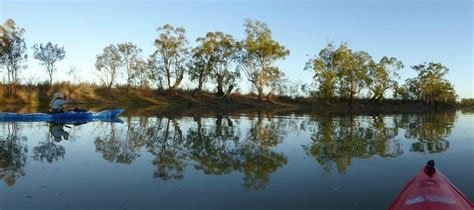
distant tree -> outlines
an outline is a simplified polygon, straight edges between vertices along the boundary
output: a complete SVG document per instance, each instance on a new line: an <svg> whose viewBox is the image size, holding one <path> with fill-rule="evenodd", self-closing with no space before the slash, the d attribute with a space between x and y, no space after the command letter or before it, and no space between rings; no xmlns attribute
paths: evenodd
<svg viewBox="0 0 474 210"><path fill-rule="evenodd" d="M411 96L416 99L421 100L426 103L434 106L441 105L455 104L457 96L453 86L448 80L444 79L444 76L448 73L449 69L445 66L440 63L431 62L412 66L411 68L415 70L418 74L416 78L408 79L406 82Z"/></svg>
<svg viewBox="0 0 474 210"><path fill-rule="evenodd" d="M241 43L242 49L239 53L239 60L240 66L244 73L246 74L247 78L257 90L259 100L263 99L264 88L270 85L272 81L278 80L280 75L279 69L272 66L276 61L285 58L291 52L281 45L272 38L271 31L264 22L247 20L244 25L246 29L245 31L247 36Z"/></svg>
<svg viewBox="0 0 474 210"><path fill-rule="evenodd" d="M239 49L239 44L234 40L232 36L221 32L208 32L205 37L201 37L196 40L199 44L193 51L193 56L200 58L203 62L203 67L209 71L210 77L217 85L217 95L224 95L224 90L235 83L236 79L240 77L239 71L232 71L231 68L235 62L237 53Z"/></svg>
<svg viewBox="0 0 474 210"><path fill-rule="evenodd" d="M64 59L65 57L65 52L64 47L59 47L57 44L53 45L53 43L49 42L45 45L41 44L35 44L33 47L34 52L33 53L34 58L40 61L40 65L46 67L46 70L49 76L49 84L51 87L53 79L53 75L57 70L55 67L55 63Z"/></svg>
<svg viewBox="0 0 474 210"><path fill-rule="evenodd" d="M115 45L110 45L105 48L104 49L102 54L98 55L97 54L97 58L95 66L99 73L99 76L98 74L100 80L106 87L110 89L114 84L119 74L119 70L122 63L122 58L120 53L118 49Z"/></svg>
<svg viewBox="0 0 474 210"><path fill-rule="evenodd" d="M204 52L204 50L202 46L196 46L192 51L192 61L191 61L188 73L192 82L197 80L198 85L196 89L197 91L201 91L204 83L208 80L211 71L211 67L212 63L211 55Z"/></svg>
<svg viewBox="0 0 474 210"><path fill-rule="evenodd" d="M156 64L157 75L163 75L164 80L169 90L173 90L177 89L181 82L184 76L188 63L188 55L187 40L185 36L185 29L181 27L176 28L169 24L165 24L164 26L158 28L159 36L155 41L154 44L157 49L154 54L157 63ZM172 78L174 80L172 83Z"/></svg>
<svg viewBox="0 0 474 210"><path fill-rule="evenodd" d="M470 108L474 107L474 98L465 98L461 99L459 106L460 105L462 107L470 107Z"/></svg>
<svg viewBox="0 0 474 210"><path fill-rule="evenodd" d="M150 66L151 62L138 58L139 59L134 59L131 64L130 67L134 73L133 82L136 86L142 89L151 87L150 86L150 80L152 77L151 73L153 69L151 68L154 66Z"/></svg>
<svg viewBox="0 0 474 210"><path fill-rule="evenodd" d="M275 79L270 80L269 85L270 88L268 93L267 96L267 100L271 100L272 96L274 95L275 91L278 91L279 87L283 85L286 81L284 72L283 72L277 67L271 67L269 71L271 72L271 76Z"/></svg>
<svg viewBox="0 0 474 210"><path fill-rule="evenodd" d="M123 64L126 70L127 76L127 85L129 88L132 84L134 77L135 75L136 77L136 72L133 71L132 65L138 58L142 50L135 45L135 44L131 42L127 42L125 43L117 44L118 50L121 55Z"/></svg>
<svg viewBox="0 0 474 210"><path fill-rule="evenodd" d="M365 88L368 82L368 73L372 60L371 56L367 53L363 51L353 52L348 47L347 43L342 43L340 47L334 52L334 61L335 65L338 70L339 85L339 92L340 96L344 99L348 99L350 104L352 104L354 100L358 95L363 88Z"/></svg>
<svg viewBox="0 0 474 210"><path fill-rule="evenodd" d="M328 101L335 97L336 83L338 73L334 63L334 55L335 47L330 42L326 47L322 49L316 57L310 59L306 64L304 70L310 70L314 71L313 79L315 80L318 90L316 94L320 98L326 101Z"/></svg>
<svg viewBox="0 0 474 210"><path fill-rule="evenodd" d="M15 22L11 19L7 19L4 25L0 25L0 67L6 68L7 72L7 81L9 85L8 92L8 97L13 97L16 93L16 86L19 81L18 74L22 69L26 68L27 54L27 49L24 37L25 29L16 26Z"/></svg>
<svg viewBox="0 0 474 210"><path fill-rule="evenodd" d="M395 89L398 85L395 79L399 77L398 70L402 69L404 66L402 62L393 57L389 58L385 56L377 63L373 63L371 69L370 67L369 73L370 81L369 88L372 94L372 100L376 100L379 101L383 99L386 91L391 88Z"/></svg>
<svg viewBox="0 0 474 210"><path fill-rule="evenodd" d="M159 89L162 90L164 89L164 76L165 75L161 74L161 71L157 64L157 60L155 55L151 55L147 60L147 65L149 69L150 72L148 74L150 83Z"/></svg>

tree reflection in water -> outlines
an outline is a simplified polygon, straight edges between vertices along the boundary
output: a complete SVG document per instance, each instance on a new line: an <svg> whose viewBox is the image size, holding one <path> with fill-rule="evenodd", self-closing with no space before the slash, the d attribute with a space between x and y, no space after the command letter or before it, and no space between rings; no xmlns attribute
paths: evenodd
<svg viewBox="0 0 474 210"><path fill-rule="evenodd" d="M204 174L214 175L227 174L233 171L235 167L234 164L234 158L236 154L235 148L239 141L240 135L240 131L238 127L235 127L233 122L228 115L223 122L224 115L219 114L216 118L214 126L203 126L201 117L194 117L194 121L196 122L196 127L189 128L186 139L186 143L189 150L190 159L195 160L195 168L198 170L203 170Z"/></svg>
<svg viewBox="0 0 474 210"><path fill-rule="evenodd" d="M186 165L193 165L196 170L200 170L209 175L220 175L238 171L244 175L244 189L261 189L269 182L270 176L287 163L287 158L284 153L274 151L275 147L280 144L289 132L311 131L312 144L302 146L307 155L313 156L328 174L335 168L339 174L344 174L352 163L353 158L368 158L375 156L391 158L400 156L403 152L398 138L399 132L404 130L406 138L418 140L412 146L411 152L438 152L445 151L449 145L446 138L450 133L456 115L445 113L429 113L424 115L358 116L344 116L318 115L307 118L297 118L289 116L281 117L275 117L270 113L259 112L247 119L243 118L232 119L229 115L223 113L217 114L215 118L203 117L196 115L192 118L179 118L174 117L152 118L141 117L127 120L127 126L118 131L110 124L109 134L96 138L96 149L103 154L104 158L112 162L129 164L139 156L141 147L154 156L153 163L157 168L153 176L164 180L175 179L182 179ZM247 122L250 127L247 131L239 121ZM189 127L183 132L180 123Z"/></svg>
<svg viewBox="0 0 474 210"><path fill-rule="evenodd" d="M410 139L416 139L417 142L412 143L411 151L415 152L430 153L446 151L450 145L446 138L450 135L455 119L455 113L428 113L420 115L373 116L371 117L355 117L351 116L335 117L328 115L317 116L312 118L314 125L312 132L312 144L302 146L307 154L313 156L322 167L326 173L330 173L335 165L339 174L345 174L352 161L353 158L368 158L375 155L382 157L395 157L400 156L403 152L400 146L400 142L396 139L400 129L405 129L405 138Z"/></svg>
<svg viewBox="0 0 474 210"><path fill-rule="evenodd" d="M158 177L164 180L175 179L182 179L185 166L185 161L187 158L187 153L184 144L184 138L181 129L177 120L168 118L166 119L160 119L157 121L156 127L151 127L156 129L152 129L147 133L152 134L147 142L146 146L149 152L155 156L154 160L152 162L157 168L154 174L154 177Z"/></svg>
<svg viewBox="0 0 474 210"><path fill-rule="evenodd" d="M55 144L55 142L60 142L63 140L69 140L69 132L64 130L65 124L63 123L58 123L50 122L49 125L49 132L45 141L39 143L40 145L33 148L33 159L42 161L45 160L49 163L53 163L51 162L56 161L61 157L63 159L66 152L64 146Z"/></svg>
<svg viewBox="0 0 474 210"><path fill-rule="evenodd" d="M95 139L96 150L102 153L104 158L112 162L127 163L118 157L126 151L132 151L136 153L144 146L148 152L155 156L152 162L157 168L153 176L164 180L175 179L182 179L186 165L194 165L195 169L200 170L209 175L220 175L238 171L244 173L244 188L249 189L261 189L269 182L270 175L288 162L285 154L272 151L273 147L282 142L286 129L281 127L282 120L278 118L272 118L264 119L264 114L260 112L258 116L249 120L251 129L243 133L240 126L234 126L239 123L224 114L217 114L215 122L210 125L203 123L203 118L197 115L191 121L184 118L179 120L173 117L163 118L138 118L129 119L127 125L127 131L117 131L112 124L108 133L104 133ZM189 126L184 135L180 126L180 122ZM118 136L124 136L124 140L117 140ZM127 132L127 135L116 135ZM287 122L286 125L295 125ZM133 160L133 157L126 160Z"/></svg>
<svg viewBox="0 0 474 210"><path fill-rule="evenodd" d="M412 143L411 151L423 153L439 153L445 151L449 148L449 142L447 139L451 134L456 118L456 114L453 112L444 112L440 113L427 113L419 115L409 115L403 116L401 122L402 127L406 129L405 137L408 138L417 140L417 142Z"/></svg>
<svg viewBox="0 0 474 210"><path fill-rule="evenodd" d="M195 169L202 170L207 174L219 175L229 173L233 171L238 171L244 173L244 183L243 185L245 189L262 189L269 181L270 175L288 162L283 153L278 153L271 150L271 148L282 142L284 129L280 129L278 125L280 119L276 118L264 122L263 114L259 113L257 117L249 120L251 127L240 140L241 132L240 127L235 127L230 117L219 114L216 119L216 125L209 130L202 127L200 118L195 118L197 125L195 129L191 128L188 134L187 143L190 154L190 158L195 162Z"/></svg>
<svg viewBox="0 0 474 210"><path fill-rule="evenodd" d="M139 141L144 139L131 137L133 130L134 126L129 126L129 129L117 129L116 127L121 125L111 122L109 123L100 123L96 129L100 132L96 138L94 142L96 146L96 151L100 152L105 160L112 162L127 164L131 164L135 159L139 157L139 154L138 150L145 144ZM124 131L126 133L124 136Z"/></svg>
<svg viewBox="0 0 474 210"><path fill-rule="evenodd" d="M152 163L156 169L153 176L162 180L183 179L186 166L191 166L207 175L221 175L239 171L243 176L243 187L248 190L263 189L270 181L270 176L286 164L288 157L277 149L289 133L311 132L311 143L302 146L307 155L312 156L327 174L335 170L341 174L346 173L354 158L369 158L375 156L390 158L397 157L403 154L398 136L412 142L410 152L433 153L446 151L449 147L448 138L452 131L456 117L455 113L427 113L419 115L332 116L327 114L299 118L293 115L275 116L270 112L260 112L247 116L231 116L224 112L212 115L213 117L197 114L192 117L179 118L174 116L148 118L143 116L128 118L126 124L106 123L93 122L91 126L95 129L92 133L96 149L104 159L114 163L131 164L145 152L153 155ZM26 175L24 168L28 152L25 142L26 136L21 138L18 123L7 123L0 126L0 177L7 185L13 185L18 177ZM45 160L50 163L57 160L65 155L65 149L56 142L70 138L62 124L50 123L48 139L33 148L32 159L39 161Z"/></svg>
<svg viewBox="0 0 474 210"><path fill-rule="evenodd" d="M26 137L20 136L19 127L15 122L10 124L2 124L2 127L0 135L0 177L7 185L12 186L16 181L18 177L26 175L24 168L28 151L25 143Z"/></svg>

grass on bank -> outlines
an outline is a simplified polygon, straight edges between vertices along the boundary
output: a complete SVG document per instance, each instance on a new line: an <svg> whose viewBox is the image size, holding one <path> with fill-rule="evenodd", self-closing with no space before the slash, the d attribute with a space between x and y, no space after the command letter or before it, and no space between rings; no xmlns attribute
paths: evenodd
<svg viewBox="0 0 474 210"><path fill-rule="evenodd" d="M347 101L336 100L329 103L314 98L300 97L273 96L260 101L256 95L251 93L247 94L234 93L227 99L208 91L197 92L192 90L185 90L179 89L175 91L148 89L140 89L122 86L109 89L98 85L85 83L79 84L73 84L66 82L53 84L51 87L46 84L34 85L36 86L21 85L17 86L15 97L9 98L7 96L8 85L0 85L0 104L6 105L25 104L32 106L47 106L51 98L54 93L60 91L64 93L68 96L72 103L79 104L111 104L127 106L177 105L189 107L194 106L238 107L246 106L249 107L296 107L329 109L374 110L392 109L395 110L404 110L431 109L431 107L419 101L390 99L386 99L380 102L375 102L368 99L358 99L354 101L353 105L349 106ZM473 100L465 100L463 104L465 106L473 105Z"/></svg>

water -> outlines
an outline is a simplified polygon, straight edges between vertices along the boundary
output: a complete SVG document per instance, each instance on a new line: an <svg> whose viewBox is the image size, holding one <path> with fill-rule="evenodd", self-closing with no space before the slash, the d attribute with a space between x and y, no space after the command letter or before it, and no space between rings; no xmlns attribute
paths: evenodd
<svg viewBox="0 0 474 210"><path fill-rule="evenodd" d="M439 169L473 201L474 195L474 178L473 144L474 114L457 112L379 115L357 115L284 111L217 112L207 113L183 110L177 114L164 111L128 110L123 123L94 122L80 125L70 125L41 123L0 123L0 209L82 209L86 208L105 209L386 209L409 179L415 175L429 159L434 159Z"/></svg>

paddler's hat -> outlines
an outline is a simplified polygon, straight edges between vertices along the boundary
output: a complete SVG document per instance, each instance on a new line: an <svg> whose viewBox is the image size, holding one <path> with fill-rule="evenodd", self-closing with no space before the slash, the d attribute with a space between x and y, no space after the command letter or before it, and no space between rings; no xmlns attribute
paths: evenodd
<svg viewBox="0 0 474 210"><path fill-rule="evenodd" d="M61 92L58 92L54 93L53 97L54 99L59 98L64 98L64 94Z"/></svg>

